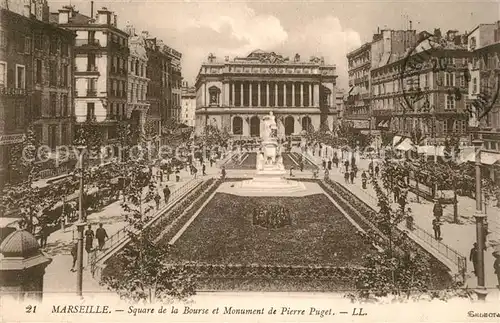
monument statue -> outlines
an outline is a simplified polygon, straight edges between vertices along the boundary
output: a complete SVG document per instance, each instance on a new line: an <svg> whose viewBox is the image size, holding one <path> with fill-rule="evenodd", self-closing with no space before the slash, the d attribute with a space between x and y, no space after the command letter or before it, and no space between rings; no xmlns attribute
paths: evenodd
<svg viewBox="0 0 500 323"><path fill-rule="evenodd" d="M277 128L276 119L272 111L268 115L264 117L264 124L263 139L264 141L269 140L272 138L276 138L277 136Z"/></svg>
<svg viewBox="0 0 500 323"><path fill-rule="evenodd" d="M256 167L258 171L263 170L264 168L264 153L262 152L258 152L257 157L257 167Z"/></svg>

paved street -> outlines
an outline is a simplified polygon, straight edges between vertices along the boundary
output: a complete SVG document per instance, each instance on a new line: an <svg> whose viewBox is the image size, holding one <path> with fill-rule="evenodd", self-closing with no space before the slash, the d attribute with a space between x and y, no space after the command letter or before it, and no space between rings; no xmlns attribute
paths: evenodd
<svg viewBox="0 0 500 323"><path fill-rule="evenodd" d="M52 233L48 238L47 247L43 250L48 256L52 258L52 262L46 269L44 280L44 292L51 293L71 293L76 292L76 272L71 272L72 264L71 248L74 240L76 243L77 235L76 226L72 225L64 230L60 229ZM98 223L102 223L109 237L130 223L124 221L122 208L119 200L98 211L88 215L87 222L92 225L94 232L97 227ZM87 254L84 250L84 266L83 289L83 293L90 293L105 292L107 288L99 285L98 281L92 278L88 264ZM181 170L181 182L175 183L175 176L170 176L170 181L163 181L161 187L164 187L167 183L172 192L194 177L185 170ZM219 172L216 164L211 167L207 167L207 177L217 176ZM98 242L94 240L94 246ZM201 167L198 173L201 174Z"/></svg>
<svg viewBox="0 0 500 323"><path fill-rule="evenodd" d="M459 197L459 212L461 224L453 224L453 208L450 204L446 206L443 213L442 238L441 242L453 248L467 258L468 275L467 284L470 287L477 287L477 280L472 273L473 268L472 263L468 260L471 247L476 240L476 232L475 221L473 216L475 211L475 201L466 197ZM493 247L497 244L500 233L498 229L498 220L500 213L498 208L491 206L488 213L488 220L490 224L487 244L488 248L485 253L485 279L487 288L493 291L497 294L497 279L493 267L494 258L492 255ZM358 161L359 173L353 184L344 184L343 172L339 169L334 168L330 173L330 177L345 186L358 197L376 209L378 209L376 195L372 185L368 184L367 189L362 189L360 175L363 170L367 170L370 160L362 159ZM413 193L409 193L409 200L411 201L408 206L412 209L415 222L421 228L432 234L433 204L421 198L419 203L416 202L416 197ZM321 165L321 160L316 150L314 158L317 163ZM427 243L430 249L432 247Z"/></svg>

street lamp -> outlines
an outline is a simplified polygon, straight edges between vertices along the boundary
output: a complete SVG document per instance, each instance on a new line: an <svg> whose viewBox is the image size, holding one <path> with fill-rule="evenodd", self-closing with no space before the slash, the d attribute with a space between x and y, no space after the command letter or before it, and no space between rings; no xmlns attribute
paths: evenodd
<svg viewBox="0 0 500 323"><path fill-rule="evenodd" d="M86 224L84 220L84 205L83 207L84 199L84 169L83 165L84 161L85 146L77 146L79 153L80 182L79 197L79 212L78 221L76 224L78 232L77 258L77 295L82 297L83 277L83 245L84 233L83 231Z"/></svg>
<svg viewBox="0 0 500 323"><path fill-rule="evenodd" d="M471 141L475 148L475 162L476 196L476 212L475 216L476 222L476 232L478 251L477 259L478 263L476 275L478 280L478 285L476 291L479 300L485 300L487 295L487 291L485 287L484 252L485 245L484 228L484 224L485 214L483 214L482 209L481 174L481 150L483 143L483 141L479 139Z"/></svg>

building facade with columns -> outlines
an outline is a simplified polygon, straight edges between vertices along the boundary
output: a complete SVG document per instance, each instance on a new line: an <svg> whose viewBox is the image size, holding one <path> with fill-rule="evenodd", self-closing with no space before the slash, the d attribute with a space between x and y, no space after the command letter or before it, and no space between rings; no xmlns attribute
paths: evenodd
<svg viewBox="0 0 500 323"><path fill-rule="evenodd" d="M282 138L291 135L298 135L303 131L317 130L321 127L331 129L337 123L336 88L336 66L324 64L324 58L312 57L306 61L301 60L299 53L291 60L278 54L255 50L246 57L237 57L231 60L226 56L223 60L219 60L212 54L208 57L208 61L202 64L195 83L196 93L196 133L201 134L206 126L214 126L238 138L249 137L260 137L263 125L262 118L271 111L275 114L278 127L278 136Z"/></svg>

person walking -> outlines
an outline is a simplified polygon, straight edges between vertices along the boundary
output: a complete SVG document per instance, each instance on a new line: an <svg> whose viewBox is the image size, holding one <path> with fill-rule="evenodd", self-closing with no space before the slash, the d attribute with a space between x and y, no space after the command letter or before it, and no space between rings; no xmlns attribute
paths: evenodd
<svg viewBox="0 0 500 323"><path fill-rule="evenodd" d="M475 244L474 242L473 247L470 251L470 254L469 259L472 263L474 268L473 272L477 277L478 269L478 246L476 242Z"/></svg>
<svg viewBox="0 0 500 323"><path fill-rule="evenodd" d="M71 251L72 261L73 259L72 267L70 271L72 272L76 272L75 267L77 260L78 244L79 243L75 242L72 247Z"/></svg>
<svg viewBox="0 0 500 323"><path fill-rule="evenodd" d="M437 240L441 240L441 224L438 218L436 218L432 220L432 224L434 232L435 239Z"/></svg>
<svg viewBox="0 0 500 323"><path fill-rule="evenodd" d="M179 182L180 180L180 170L177 168L175 172L176 182Z"/></svg>
<svg viewBox="0 0 500 323"><path fill-rule="evenodd" d="M322 165L323 171L326 167L326 161L324 158L322 161Z"/></svg>
<svg viewBox="0 0 500 323"><path fill-rule="evenodd" d="M347 159L344 163L345 168L346 172L348 172L349 166L349 162Z"/></svg>
<svg viewBox="0 0 500 323"><path fill-rule="evenodd" d="M344 174L345 183L347 184L349 183L349 179L350 175L349 171L346 170L344 173Z"/></svg>
<svg viewBox="0 0 500 323"><path fill-rule="evenodd" d="M375 177L378 177L379 175L379 173L380 169L378 165L376 165L375 168Z"/></svg>
<svg viewBox="0 0 500 323"><path fill-rule="evenodd" d="M365 171L363 171L361 175L362 183L362 188L365 189L367 188L367 175Z"/></svg>
<svg viewBox="0 0 500 323"><path fill-rule="evenodd" d="M442 217L443 213L443 209L442 205L438 199L434 205L433 210L434 217L438 218L439 220Z"/></svg>
<svg viewBox="0 0 500 323"><path fill-rule="evenodd" d="M294 167L292 165L290 168L290 177L293 177L293 171Z"/></svg>
<svg viewBox="0 0 500 323"><path fill-rule="evenodd" d="M161 198L159 194L158 193L157 191L154 197L154 199L156 206L156 210L159 210L160 202Z"/></svg>
<svg viewBox="0 0 500 323"><path fill-rule="evenodd" d="M98 246L99 250L102 250L106 241L104 240L108 238L108 235L106 231L103 227L103 223L99 223L99 227L96 231L95 235L98 242Z"/></svg>
<svg viewBox="0 0 500 323"><path fill-rule="evenodd" d="M304 168L304 163L302 159L300 161L299 168L300 166L300 171L303 172Z"/></svg>
<svg viewBox="0 0 500 323"><path fill-rule="evenodd" d="M498 282L497 288L499 288L500 290L500 255L497 251L496 253L493 253L493 254L495 258L494 265L493 263L494 272L497 276L497 284Z"/></svg>
<svg viewBox="0 0 500 323"><path fill-rule="evenodd" d="M165 205L168 204L169 199L171 194L171 191L167 184L163 190Z"/></svg>
<svg viewBox="0 0 500 323"><path fill-rule="evenodd" d="M354 169L351 169L349 176L350 174L350 180L351 184L354 184L355 173Z"/></svg>
<svg viewBox="0 0 500 323"><path fill-rule="evenodd" d="M332 160L328 160L327 166L328 170L331 170L332 168Z"/></svg>
<svg viewBox="0 0 500 323"><path fill-rule="evenodd" d="M197 177L197 171L198 171L196 167L195 168L193 164L191 167L193 178L196 179Z"/></svg>
<svg viewBox="0 0 500 323"><path fill-rule="evenodd" d="M90 260L90 253L92 250L93 246L93 242L95 235L93 230L92 229L90 224L89 223L88 228L85 232L85 249L88 255L88 260Z"/></svg>
<svg viewBox="0 0 500 323"><path fill-rule="evenodd" d="M224 166L222 166L221 172L221 176L222 180L224 180L226 176L226 170Z"/></svg>
<svg viewBox="0 0 500 323"><path fill-rule="evenodd" d="M203 162L202 167L202 176L208 175L206 173L206 166Z"/></svg>

